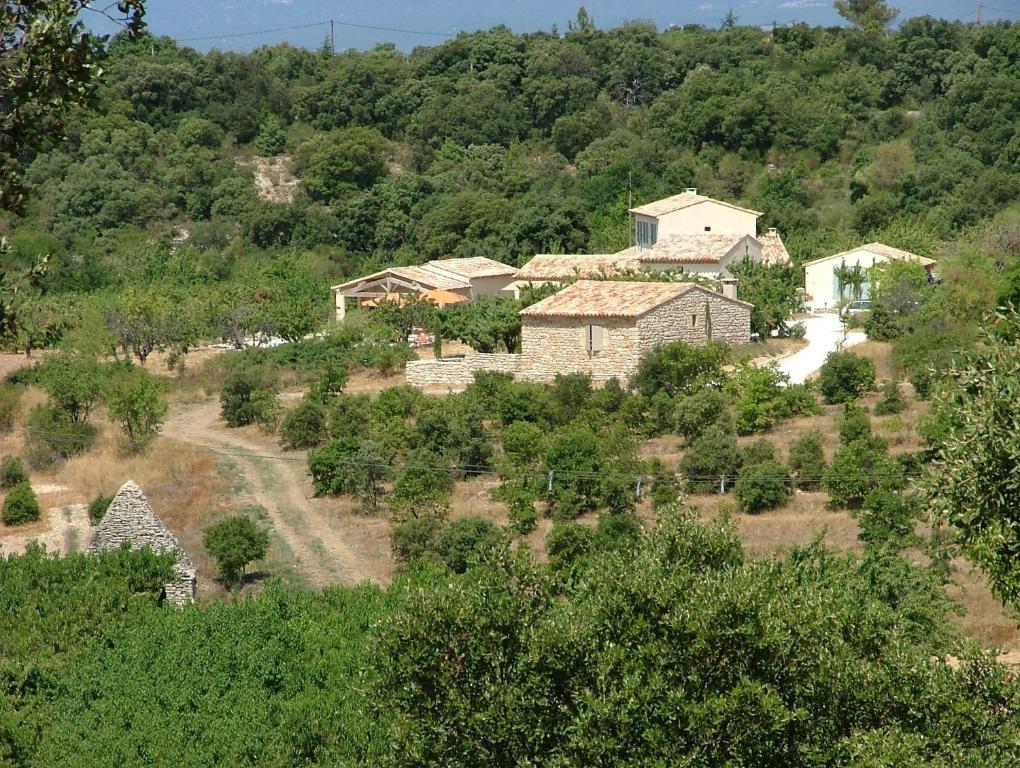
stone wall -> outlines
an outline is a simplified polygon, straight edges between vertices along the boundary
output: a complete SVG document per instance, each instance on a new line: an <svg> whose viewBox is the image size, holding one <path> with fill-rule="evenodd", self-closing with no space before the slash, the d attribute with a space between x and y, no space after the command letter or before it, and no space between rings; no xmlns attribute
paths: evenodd
<svg viewBox="0 0 1020 768"><path fill-rule="evenodd" d="M119 549L124 542L129 542L132 549L148 547L158 553L173 552L177 557L173 567L176 578L165 585L166 600L174 605L183 605L195 601L197 581L195 568L173 535L157 516L140 488L132 481L128 481L121 487L108 508L96 531L90 550L95 552Z"/></svg>
<svg viewBox="0 0 1020 768"><path fill-rule="evenodd" d="M594 381L605 381L615 377L625 382L635 371L640 358L638 329L635 319L607 318L524 317L522 331L522 356L526 359L523 378L541 381L551 381L556 374L581 373L589 374ZM587 338L589 324L602 327L602 350L589 354Z"/></svg>
<svg viewBox="0 0 1020 768"><path fill-rule="evenodd" d="M523 356L518 354L502 354L478 353L459 358L446 358L438 360L423 360L409 361L406 366L405 377L407 384L420 387L447 387L459 390L472 382L475 371L488 371L508 373L523 378Z"/></svg>
<svg viewBox="0 0 1020 768"><path fill-rule="evenodd" d="M711 316L712 340L735 345L747 343L750 338L750 306L728 299L709 289L695 288L682 295L676 300L660 306L640 318L638 324L640 332L639 357L658 347L676 341L699 345L706 344L708 326L706 310Z"/></svg>

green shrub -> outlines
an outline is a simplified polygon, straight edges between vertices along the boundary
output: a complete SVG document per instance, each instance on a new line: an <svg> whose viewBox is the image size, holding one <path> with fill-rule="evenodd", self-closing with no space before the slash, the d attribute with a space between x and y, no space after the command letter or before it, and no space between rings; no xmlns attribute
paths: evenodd
<svg viewBox="0 0 1020 768"><path fill-rule="evenodd" d="M527 535L536 529L538 521L538 513L535 507L537 494L523 483L517 482L504 482L499 488L495 495L507 504L509 521L509 526L516 534Z"/></svg>
<svg viewBox="0 0 1020 768"><path fill-rule="evenodd" d="M280 422L283 408L278 396L274 390L267 388L262 388L253 392L249 401L249 406L255 423L260 427L262 431L270 434L275 432Z"/></svg>
<svg viewBox="0 0 1020 768"><path fill-rule="evenodd" d="M890 380L884 384L881 391L883 396L875 405L874 409L875 415L890 415L899 413L903 411L905 407L905 402L896 381Z"/></svg>
<svg viewBox="0 0 1020 768"><path fill-rule="evenodd" d="M679 479L675 473L667 469L658 458L652 460L652 464L650 468L651 480L651 487L650 491L653 507L657 510L668 505L676 503L681 497L683 492Z"/></svg>
<svg viewBox="0 0 1020 768"><path fill-rule="evenodd" d="M729 407L728 399L720 390L705 388L694 394L676 399L673 404L673 428L676 433L684 438L688 445L701 436L708 427L717 425L727 432L733 431L733 422Z"/></svg>
<svg viewBox="0 0 1020 768"><path fill-rule="evenodd" d="M741 453L743 465L756 464L768 461L775 461L776 457L775 446L764 437L743 446Z"/></svg>
<svg viewBox="0 0 1020 768"><path fill-rule="evenodd" d="M7 490L12 488L19 484L29 481L29 477L20 459L14 455L6 455L0 463L0 489Z"/></svg>
<svg viewBox="0 0 1020 768"><path fill-rule="evenodd" d="M594 550L595 546L595 531L589 526L572 521L555 524L546 537L545 542L550 564L554 570L563 575L567 575L577 570Z"/></svg>
<svg viewBox="0 0 1020 768"><path fill-rule="evenodd" d="M269 541L269 532L259 528L248 516L239 515L222 519L204 530L203 546L216 561L222 583L229 588L239 583L249 563L264 558L268 549Z"/></svg>
<svg viewBox="0 0 1020 768"><path fill-rule="evenodd" d="M747 464L740 469L734 488L734 494L739 507L744 513L753 514L785 505L790 493L789 471L775 460L766 460L753 464Z"/></svg>
<svg viewBox="0 0 1020 768"><path fill-rule="evenodd" d="M383 485L392 475L389 457L385 456L377 444L354 435L348 435L328 442L308 455L308 468L316 493L330 495L355 494L368 510L375 511L383 495Z"/></svg>
<svg viewBox="0 0 1020 768"><path fill-rule="evenodd" d="M40 508L35 494L30 484L26 481L16 485L7 493L2 510L2 520L5 525L12 526L20 525L36 521L40 518Z"/></svg>
<svg viewBox="0 0 1020 768"><path fill-rule="evenodd" d="M435 515L427 514L417 517L410 517L392 526L390 538L394 556L398 563L405 565L421 557L435 553L435 543L443 524L442 518Z"/></svg>
<svg viewBox="0 0 1020 768"><path fill-rule="evenodd" d="M14 427L20 410L22 393L22 387L12 384L0 383L0 433L6 433L11 431Z"/></svg>
<svg viewBox="0 0 1020 768"><path fill-rule="evenodd" d="M273 386L263 371L251 366L246 366L233 371L223 383L220 398L222 418L229 427L239 427L253 424L267 417L267 409L272 409L275 405L275 394Z"/></svg>
<svg viewBox="0 0 1020 768"><path fill-rule="evenodd" d="M819 373L818 385L824 399L828 404L838 404L857 399L863 393L873 390L875 385L875 368L872 361L848 351L830 352Z"/></svg>
<svg viewBox="0 0 1020 768"><path fill-rule="evenodd" d="M595 537L594 541L596 550L603 552L632 550L637 545L643 533L643 529L640 522L634 514L623 512L612 512L600 516L595 531Z"/></svg>
<svg viewBox="0 0 1020 768"><path fill-rule="evenodd" d="M829 501L832 506L855 508L861 506L868 494L875 490L894 490L900 488L903 482L902 468L889 456L886 442L876 438L855 441L837 451L822 481L829 496Z"/></svg>
<svg viewBox="0 0 1020 768"><path fill-rule="evenodd" d="M859 538L869 544L889 547L895 550L900 550L919 543L921 538L914 533L914 526L920 515L920 505L917 497L910 494L882 489L871 491L865 498L862 508L854 514L860 526Z"/></svg>
<svg viewBox="0 0 1020 768"><path fill-rule="evenodd" d="M688 492L709 493L718 491L722 482L727 487L732 486L742 461L741 452L733 436L727 434L718 427L712 426L694 442L681 459L680 468L685 478Z"/></svg>
<svg viewBox="0 0 1020 768"><path fill-rule="evenodd" d="M122 433L122 447L129 452L138 452L151 443L159 433L168 410L168 405L162 394L162 383L142 368L133 368L116 373L109 381L104 397L110 419L120 425Z"/></svg>
<svg viewBox="0 0 1020 768"><path fill-rule="evenodd" d="M88 507L88 515L90 520L93 525L97 525L101 522L114 498L113 495L100 494L93 498Z"/></svg>
<svg viewBox="0 0 1020 768"><path fill-rule="evenodd" d="M678 341L659 347L643 357L630 384L646 397L651 397L657 392L663 392L672 397L678 394L692 394L700 390L703 386L720 383L723 377L722 366L729 360L730 348L720 342L712 342L702 346L697 346Z"/></svg>
<svg viewBox="0 0 1020 768"><path fill-rule="evenodd" d="M871 425L867 410L853 401L846 401L844 405L842 417L839 422L839 433L841 445L847 445L855 441L865 439L871 436Z"/></svg>
<svg viewBox="0 0 1020 768"><path fill-rule="evenodd" d="M318 379L309 390L308 399L323 405L326 405L334 401L343 394L343 390L349 377L349 372L346 365L333 362L326 365L325 369Z"/></svg>
<svg viewBox="0 0 1020 768"><path fill-rule="evenodd" d="M796 487L805 490L813 490L820 487L827 467L824 454L821 433L813 432L804 435L792 444L789 450L788 465L793 474L793 482Z"/></svg>
<svg viewBox="0 0 1020 768"><path fill-rule="evenodd" d="M739 435L767 430L780 421L798 415L809 415L819 412L820 408L810 388L805 385L791 385L788 377L773 364L763 366L743 366L729 377L725 389L734 399L735 425Z"/></svg>
<svg viewBox="0 0 1020 768"><path fill-rule="evenodd" d="M326 418L326 411L320 403L310 399L305 399L297 406L289 411L283 420L280 430L280 441L286 448L297 449L317 447L323 443L327 437Z"/></svg>
<svg viewBox="0 0 1020 768"><path fill-rule="evenodd" d="M29 466L35 468L47 467L58 461L86 452L92 447L97 430L92 424L82 421L75 422L69 421L59 412L50 406L40 404L31 410L26 420L26 444L24 455Z"/></svg>
<svg viewBox="0 0 1020 768"><path fill-rule="evenodd" d="M409 511L432 508L446 508L449 504L450 498L455 486L455 477L449 461L444 457L428 450L417 449L407 452L406 460L396 476L389 502L394 508Z"/></svg>
<svg viewBox="0 0 1020 768"><path fill-rule="evenodd" d="M463 573L473 564L492 556L507 546L506 536L500 526L489 519L477 516L458 518L445 526L437 534L434 545L436 553L450 569L456 573Z"/></svg>

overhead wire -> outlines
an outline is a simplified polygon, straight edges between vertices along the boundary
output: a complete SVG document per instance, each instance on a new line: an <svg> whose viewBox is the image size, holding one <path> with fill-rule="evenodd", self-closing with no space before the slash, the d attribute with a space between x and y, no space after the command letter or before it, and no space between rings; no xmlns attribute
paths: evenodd
<svg viewBox="0 0 1020 768"><path fill-rule="evenodd" d="M449 33L425 30L418 30L377 25L362 24L332 20L327 20L308 24L289 26L242 32L175 38L176 42L186 42L256 36L286 31L292 31L333 25L342 27L434 37L447 38L456 38L458 33Z"/></svg>
<svg viewBox="0 0 1020 768"><path fill-rule="evenodd" d="M378 469L423 471L471 476L494 476L501 480L529 478L548 480L550 473L553 478L591 480L608 478L627 479L636 483L640 480L650 480L656 477L671 476L678 480L693 483L730 483L736 479L736 474L712 475L689 475L669 472L645 473L612 469L593 471L541 468L515 468L513 472L506 472L490 466L445 464L441 465L384 461L369 461L353 458L340 458L336 463L341 466ZM257 459L306 464L306 459L299 456L284 456L277 453L264 453L252 451L232 451L194 444L164 447L163 451L206 453L232 458ZM89 440L64 433L29 428L24 431L27 435L45 437L66 448L84 447ZM756 474L757 479L790 481L793 475L787 474ZM857 476L870 480L884 480L889 478L889 473L863 472ZM820 482L824 475L796 475L797 480L808 482ZM903 475L906 479L919 479L922 475L916 472L908 472Z"/></svg>

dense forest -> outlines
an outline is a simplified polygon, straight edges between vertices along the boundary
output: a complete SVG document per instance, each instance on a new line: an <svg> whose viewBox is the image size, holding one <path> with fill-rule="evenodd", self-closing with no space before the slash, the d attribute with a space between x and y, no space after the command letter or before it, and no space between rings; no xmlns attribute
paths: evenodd
<svg viewBox="0 0 1020 768"><path fill-rule="evenodd" d="M1 264L7 295L4 343L22 349L54 343L66 329L97 313L127 313L141 301L186 325L169 334L180 339L229 335L230 318L257 305L262 322L286 338L297 338L325 321L328 284L387 263L416 263L443 256L485 255L518 265L537 252L612 252L628 245L627 204L655 199L688 187L764 210L761 226L778 226L796 263L872 239L930 255L994 216L1020 192L1020 98L1016 84L1020 62L1020 35L1011 24L965 25L925 17L906 20L892 33L863 22L856 28L683 28L660 32L645 22L602 31L582 10L568 32L519 35L499 27L405 54L390 46L336 54L278 46L244 54L214 51L205 56L165 38L118 36L110 42L97 99L67 119L67 137L20 153L23 189L17 210L0 215L0 230L10 244ZM300 181L289 202L260 199L252 164L282 154Z"/></svg>
<svg viewBox="0 0 1020 768"><path fill-rule="evenodd" d="M642 21L601 30L582 8L567 31L520 35L500 27L405 53L391 46L336 54L287 46L203 54L143 31L110 39L94 96L3 160L8 208L0 212L0 344L27 357L0 387L0 437L24 429L19 458L0 461L4 531L40 518L28 477L94 449L102 415L117 431L124 457L151 451L172 400L218 397L227 430L258 423L287 449L304 450L316 494L357 499L359 515L388 515L397 573L391 585L312 590L278 579L240 589L244 566L266 554L266 541L219 573L226 591L174 610L160 597L172 560L147 550L58 557L39 548L0 559L0 765L782 766L1005 766L1020 763L1020 679L952 621L959 607L947 594L954 554L969 555L1005 605L1020 606L1016 399L1020 396L1020 316L1004 307L1020 299L1020 26L912 18L887 31L883 2L846 2L849 27L679 28L661 31ZM765 211L761 225L779 227L795 266L741 277L763 337L790 317L802 262L874 239L939 259L938 284L910 263L877 270L864 331L889 347L892 373L877 400L875 365L850 351L831 354L817 382L794 385L774 367L754 367L722 345L668 345L645 356L633 381L593 388L589 377L568 374L547 385L482 374L464 393L439 397L394 385L372 395L347 389L358 365L392 375L410 355L407 330L426 326L483 351L516 346L521 302L496 299L442 312L391 303L330 325L329 285L379 267L451 256L485 256L520 265L537 252L613 252L628 245L627 207L690 188ZM684 495L734 497L733 511L753 516L822 490L829 509L848 513L859 527L857 551L843 554L817 540L765 556L744 547L731 516L701 517ZM453 487L474 471L490 473L509 522L448 513ZM817 431L775 450L773 428L796 418L827 418L840 443L828 462ZM899 420L907 390L922 433L914 451L891 445L869 414ZM644 440L667 437L684 447L678 474L638 451ZM239 348L185 370L189 349L221 339ZM540 553L528 547L541 513L553 519ZM156 377L145 361L159 351L176 374ZM304 392L285 409L277 395L284 385ZM287 344L240 349L274 335Z"/></svg>

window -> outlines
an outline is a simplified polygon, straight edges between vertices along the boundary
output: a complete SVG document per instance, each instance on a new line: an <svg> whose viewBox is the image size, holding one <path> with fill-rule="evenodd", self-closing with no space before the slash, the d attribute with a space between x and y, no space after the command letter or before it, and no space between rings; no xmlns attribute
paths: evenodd
<svg viewBox="0 0 1020 768"><path fill-rule="evenodd" d="M698 315L696 314L692 314L691 317L691 328L697 328L698 326Z"/></svg>
<svg viewBox="0 0 1020 768"><path fill-rule="evenodd" d="M586 326L586 348L589 355L595 354L602 351L604 342L605 330L602 326L592 325Z"/></svg>
<svg viewBox="0 0 1020 768"><path fill-rule="evenodd" d="M657 240L657 221L653 220L652 221L641 219L637 219L636 224L636 236L638 248L649 247L655 244Z"/></svg>
<svg viewBox="0 0 1020 768"><path fill-rule="evenodd" d="M704 229L705 232L711 232L711 226L705 226Z"/></svg>

